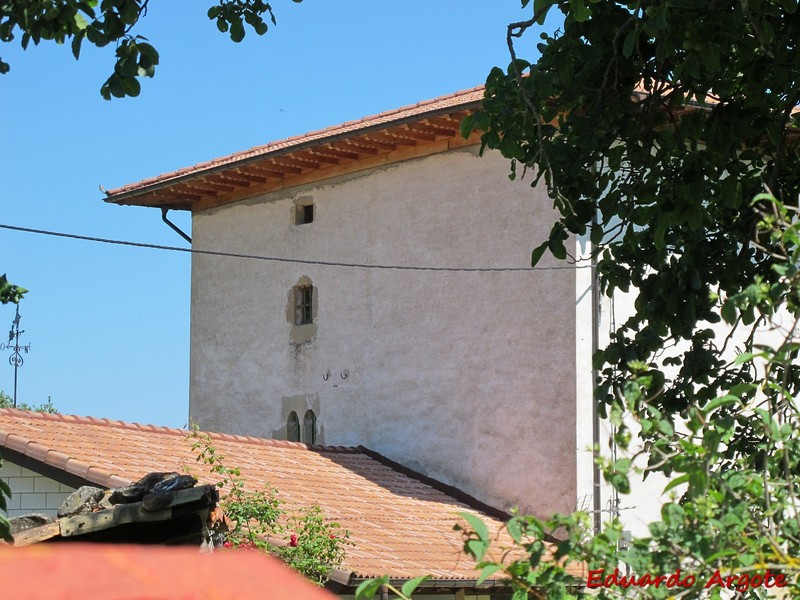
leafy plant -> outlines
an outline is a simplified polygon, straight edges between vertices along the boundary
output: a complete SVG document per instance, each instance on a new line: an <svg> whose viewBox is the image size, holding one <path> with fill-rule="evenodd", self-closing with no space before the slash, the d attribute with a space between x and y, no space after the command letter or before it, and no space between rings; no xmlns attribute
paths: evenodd
<svg viewBox="0 0 800 600"><path fill-rule="evenodd" d="M227 532L223 548L257 549L268 552L280 558L303 576L319 585L324 584L344 559L346 546L351 544L348 532L337 523L326 520L322 510L317 504L287 513L283 508L275 488L257 491L248 491L238 467L229 467L225 458L213 445L210 436L201 432L194 424L188 438L193 440L192 449L198 452L197 461L207 466L212 474L220 478L214 485L225 491L220 503L226 514L232 521L232 528Z"/></svg>
<svg viewBox="0 0 800 600"><path fill-rule="evenodd" d="M40 405L30 405L24 402L18 403L16 408L23 410L53 414L58 414L58 410L54 405L50 396L48 396L48 402ZM0 390L0 408L13 408L13 398L9 395Z"/></svg>
<svg viewBox="0 0 800 600"><path fill-rule="evenodd" d="M5 274L0 277L0 303L3 304L11 303L16 304L22 299L27 290L8 282L7 276Z"/></svg>

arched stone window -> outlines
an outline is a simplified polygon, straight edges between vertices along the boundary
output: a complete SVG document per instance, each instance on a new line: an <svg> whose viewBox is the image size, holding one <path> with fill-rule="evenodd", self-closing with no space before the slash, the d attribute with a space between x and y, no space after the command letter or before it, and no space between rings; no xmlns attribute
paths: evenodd
<svg viewBox="0 0 800 600"><path fill-rule="evenodd" d="M303 424L303 442L307 444L316 444L316 416L313 410L308 409L305 414Z"/></svg>
<svg viewBox="0 0 800 600"><path fill-rule="evenodd" d="M289 415L287 420L286 433L286 439L289 441L300 442L300 425L298 416L296 412L292 411Z"/></svg>

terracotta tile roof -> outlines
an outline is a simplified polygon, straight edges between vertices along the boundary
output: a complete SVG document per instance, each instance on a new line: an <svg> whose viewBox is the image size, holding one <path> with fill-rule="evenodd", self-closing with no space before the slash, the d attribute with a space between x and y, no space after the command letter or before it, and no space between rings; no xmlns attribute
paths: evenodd
<svg viewBox="0 0 800 600"><path fill-rule="evenodd" d="M462 552L462 535L452 530L460 511L482 516L492 531L501 530L503 514L435 481L416 475L364 448L327 447L215 433L209 433L214 447L226 457L227 465L239 467L249 489L255 490L275 486L288 508L320 504L327 518L338 522L349 531L355 546L348 549L344 570L354 578L387 575L400 579L431 573L437 579L473 580L478 577L473 564ZM214 483L218 480L200 463L185 430L63 415L55 415L0 408L0 448L5 447L104 487L127 485L149 472L190 469L201 483Z"/></svg>
<svg viewBox="0 0 800 600"><path fill-rule="evenodd" d="M135 546L78 543L74 544L40 544L24 548L0 547L0 580L9 596L29 600L194 600L242 600L250 597L268 600L334 600L336 596L302 579L276 559L257 552L215 552L211 554L200 554L196 548L149 546Z"/></svg>
<svg viewBox="0 0 800 600"><path fill-rule="evenodd" d="M335 176L349 170L357 170L356 163L370 165L382 157L388 160L421 153L424 149L450 139L463 146L458 129L460 121L469 111L479 106L484 96L484 87L480 86L357 120L273 142L106 191L108 202L185 209L191 208L199 200L220 199L221 203L247 196L250 192L285 188L309 180L309 172L320 172L319 177Z"/></svg>

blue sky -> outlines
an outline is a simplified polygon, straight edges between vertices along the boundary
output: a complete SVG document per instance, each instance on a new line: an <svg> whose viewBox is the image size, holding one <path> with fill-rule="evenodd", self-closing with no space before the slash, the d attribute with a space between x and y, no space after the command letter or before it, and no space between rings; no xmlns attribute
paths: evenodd
<svg viewBox="0 0 800 600"><path fill-rule="evenodd" d="M175 246L186 244L160 221L160 210L107 205L98 187L111 188L254 146L482 84L492 65L507 65L506 24L529 17L518 1L410 0L387 2L305 0L302 4L279 0L273 3L279 24L261 38L251 31L240 45L229 41L204 14L213 0L151 1L149 13L135 30L160 50L161 62L154 80L145 80L141 97L107 102L98 93L113 64L113 48L97 49L85 44L80 61L74 61L69 48L46 43L23 52L16 42L0 45L0 56L12 65L10 74L0 76L0 110L4 116L0 138L0 224ZM190 259L187 254L74 241L0 229L0 272L31 291L20 305L22 342L32 344L19 373L18 400L36 405L51 397L61 412L180 427L186 425L188 412ZM12 393L14 374L6 350L0 353L0 390ZM14 315L14 306L0 306L0 334L4 343ZM191 230L190 215L172 212L170 217L187 231ZM522 46L528 58L538 37L529 34Z"/></svg>

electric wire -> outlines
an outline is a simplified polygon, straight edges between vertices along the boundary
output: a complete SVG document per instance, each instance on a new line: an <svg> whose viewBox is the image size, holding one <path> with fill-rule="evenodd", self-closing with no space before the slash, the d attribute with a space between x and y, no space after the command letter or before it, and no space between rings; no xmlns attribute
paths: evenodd
<svg viewBox="0 0 800 600"><path fill-rule="evenodd" d="M286 263L351 268L390 270L454 272L520 272L566 270L591 268L591 264L581 265L574 264L568 265L525 267L442 267L357 263L257 255L163 245L82 235L16 226L4 224L0 224L0 228L14 231L93 242L142 248L215 256L259 260Z"/></svg>

